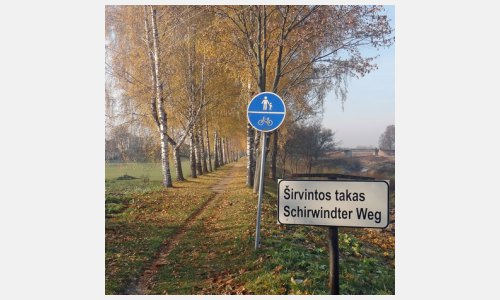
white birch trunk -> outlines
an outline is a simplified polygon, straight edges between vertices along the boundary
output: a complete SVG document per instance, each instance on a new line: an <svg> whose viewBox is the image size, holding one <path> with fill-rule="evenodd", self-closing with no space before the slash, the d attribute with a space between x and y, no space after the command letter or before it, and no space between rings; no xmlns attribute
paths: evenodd
<svg viewBox="0 0 500 300"><path fill-rule="evenodd" d="M201 165L203 174L206 174L208 171L206 156L205 150L205 146L204 139L202 131L202 127L200 126L198 130L199 143L201 152L200 151Z"/></svg>
<svg viewBox="0 0 500 300"><path fill-rule="evenodd" d="M222 147L222 137L219 137L218 142L218 155L219 163L221 166L225 164L225 163L223 159L222 152L223 148Z"/></svg>
<svg viewBox="0 0 500 300"><path fill-rule="evenodd" d="M197 178L196 165L195 146L195 139L192 131L191 130L190 141L190 161L191 177L193 178Z"/></svg>
<svg viewBox="0 0 500 300"><path fill-rule="evenodd" d="M206 118L205 119L205 128L206 132L207 146L208 166L208 171L211 172L213 171L212 166L212 162L210 152L210 142L209 135L208 122Z"/></svg>
<svg viewBox="0 0 500 300"><path fill-rule="evenodd" d="M217 131L215 131L214 136L214 169L217 169L220 165L218 157L218 140Z"/></svg>
<svg viewBox="0 0 500 300"><path fill-rule="evenodd" d="M164 106L163 91L163 83L160 70L161 63L160 60L160 50L156 17L156 9L152 6L150 6L151 27L152 33L152 44L153 48L152 50L154 66L154 71L156 95L156 105L159 115L159 129L161 141L161 155L162 161L163 183L164 187L172 187L173 185L170 171L169 158L168 158L167 117Z"/></svg>
<svg viewBox="0 0 500 300"><path fill-rule="evenodd" d="M196 125L193 129L193 132L195 144L195 149L196 167L197 173L200 175L204 174L203 173L202 169L201 156L200 142L199 139L197 126Z"/></svg>
<svg viewBox="0 0 500 300"><path fill-rule="evenodd" d="M226 145L225 140L225 138L222 138L221 141L222 151L221 155L222 153L222 158L223 164L227 164L226 154L225 143Z"/></svg>

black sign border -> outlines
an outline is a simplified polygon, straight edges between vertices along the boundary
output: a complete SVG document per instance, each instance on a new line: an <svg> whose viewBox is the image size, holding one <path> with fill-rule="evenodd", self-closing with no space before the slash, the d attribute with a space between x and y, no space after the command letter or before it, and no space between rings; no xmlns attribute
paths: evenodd
<svg viewBox="0 0 500 300"><path fill-rule="evenodd" d="M307 226L328 227L334 227L357 228L367 228L384 229L388 227L390 223L390 212L389 208L390 196L390 187L388 182L384 180L318 180L296 179L279 179L277 187L277 220L280 225L303 225ZM324 225L302 224L298 224L294 223L294 224L281 223L279 219L280 211L279 201L280 197L280 184L284 181L314 181L337 182L363 182L361 183L370 182L384 182L387 186L387 223L385 227L379 227L357 226L351 226L329 225Z"/></svg>

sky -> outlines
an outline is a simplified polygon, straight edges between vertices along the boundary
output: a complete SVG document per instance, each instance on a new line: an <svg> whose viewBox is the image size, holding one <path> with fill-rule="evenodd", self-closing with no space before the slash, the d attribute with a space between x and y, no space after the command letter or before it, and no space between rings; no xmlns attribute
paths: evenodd
<svg viewBox="0 0 500 300"><path fill-rule="evenodd" d="M342 111L342 104L333 91L327 94L325 101L324 113L322 122L323 126L332 129L335 133L336 140L341 142L339 146L344 147L369 146L377 147L379 138L387 126L395 123L395 53L393 44L390 48L372 49L363 49L362 53L369 56L373 56L378 55L375 61L379 68L361 78L351 78L348 85L348 93L347 98ZM391 27L395 30L395 15L394 6L385 6L387 14L390 20Z"/></svg>

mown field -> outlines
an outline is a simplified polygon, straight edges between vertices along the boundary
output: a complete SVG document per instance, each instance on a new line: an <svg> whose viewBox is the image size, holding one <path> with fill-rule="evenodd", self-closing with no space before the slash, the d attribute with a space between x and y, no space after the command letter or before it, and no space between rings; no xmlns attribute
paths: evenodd
<svg viewBox="0 0 500 300"><path fill-rule="evenodd" d="M162 170L160 162L154 162L150 163L146 162L106 162L105 167L105 180L114 180L121 176L126 175L132 176L137 178L149 180L154 181L162 181ZM190 176L189 160L185 159L181 159L181 163L184 177ZM173 161L170 162L171 173L174 179L176 178L174 166Z"/></svg>
<svg viewBox="0 0 500 300"><path fill-rule="evenodd" d="M328 253L326 227L279 225L276 221L276 183L267 179L262 219L261 247L258 251L253 250L257 197L250 189L245 187L245 160L235 163L236 170L226 190L207 202L214 192L208 188L228 175L233 165L227 165L215 172L177 184L174 189L163 190L159 181L146 182L139 180L106 180L106 294L125 294L151 261L160 248L162 241L171 238L176 231L185 224L191 213L202 206L207 205L196 218L183 237L168 255L168 261L160 267L149 292L154 294L328 294ZM394 240L394 223L387 229L340 229L341 294L394 294L394 261L395 257Z"/></svg>

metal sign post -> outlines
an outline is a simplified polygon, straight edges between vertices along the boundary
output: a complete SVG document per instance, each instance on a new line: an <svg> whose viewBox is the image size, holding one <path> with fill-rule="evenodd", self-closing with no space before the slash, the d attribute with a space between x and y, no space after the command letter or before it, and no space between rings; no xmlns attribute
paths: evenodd
<svg viewBox="0 0 500 300"><path fill-rule="evenodd" d="M328 229L328 237L329 243L328 241L329 251L329 270L330 272L329 279L330 295L340 295L339 280L340 273L339 258L339 254L338 231L338 227L334 226L330 226Z"/></svg>
<svg viewBox="0 0 500 300"><path fill-rule="evenodd" d="M265 160L266 142L267 140L265 131L260 134L262 135L262 139L261 144L262 142L261 159L260 173L259 182L259 187L258 206L257 211L256 230L255 245L255 249L259 248L260 242L260 221L262 202L264 186L264 178Z"/></svg>
<svg viewBox="0 0 500 300"><path fill-rule="evenodd" d="M260 220L264 187L265 154L266 150L266 132L270 132L275 130L283 123L286 113L286 108L284 102L277 94L269 92L264 92L255 96L249 103L247 109L247 117L248 121L252 127L261 132L262 140L261 161L259 183L259 192L257 214L256 225L255 248L256 250L260 245Z"/></svg>

